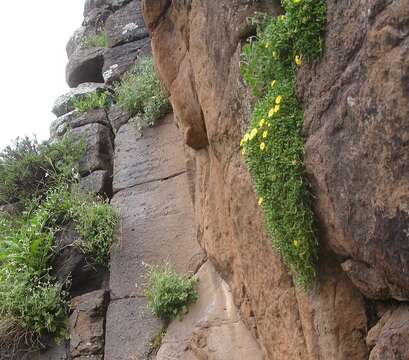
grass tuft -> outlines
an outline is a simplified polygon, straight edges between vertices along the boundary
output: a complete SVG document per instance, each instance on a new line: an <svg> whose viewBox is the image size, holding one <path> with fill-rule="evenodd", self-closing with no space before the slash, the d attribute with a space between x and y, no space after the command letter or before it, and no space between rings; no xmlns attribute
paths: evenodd
<svg viewBox="0 0 409 360"><path fill-rule="evenodd" d="M90 93L80 97L76 97L72 98L71 102L77 111L84 113L94 109L103 108L108 108L111 103L112 99L110 94L106 91L98 92Z"/></svg>
<svg viewBox="0 0 409 360"><path fill-rule="evenodd" d="M121 82L116 85L117 102L122 109L135 115L136 122L136 126L141 129L154 125L156 121L160 119L170 111L171 107L167 96L162 87L159 79L156 73L153 58L150 56L144 56L137 59L133 68L122 78Z"/></svg>
<svg viewBox="0 0 409 360"><path fill-rule="evenodd" d="M108 47L108 39L106 31L102 31L96 34L87 36L82 40L81 44L81 48L85 49L96 48L104 48Z"/></svg>
<svg viewBox="0 0 409 360"><path fill-rule="evenodd" d="M148 301L148 305L152 312L165 321L170 321L185 311L188 305L197 301L198 295L196 288L197 282L197 278L190 278L184 275L179 275L168 265L151 267L148 274L149 279L146 294Z"/></svg>

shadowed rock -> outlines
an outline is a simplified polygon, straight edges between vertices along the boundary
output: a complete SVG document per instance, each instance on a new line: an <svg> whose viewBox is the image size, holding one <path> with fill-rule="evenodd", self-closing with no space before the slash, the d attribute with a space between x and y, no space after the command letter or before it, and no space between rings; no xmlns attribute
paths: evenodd
<svg viewBox="0 0 409 360"><path fill-rule="evenodd" d="M98 48L91 48L89 49L78 49L72 54L66 68L66 78L67 84L71 87L75 87L83 83L92 82L104 82L104 79L102 75L102 70L104 63L104 49Z"/></svg>

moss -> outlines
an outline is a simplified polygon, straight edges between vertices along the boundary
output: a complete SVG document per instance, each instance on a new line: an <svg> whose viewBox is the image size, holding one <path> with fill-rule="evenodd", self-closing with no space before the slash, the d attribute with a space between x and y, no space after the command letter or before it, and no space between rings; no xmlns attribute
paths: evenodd
<svg viewBox="0 0 409 360"><path fill-rule="evenodd" d="M312 197L308 182L305 177L303 160L304 150L304 140L301 134L303 119L303 112L294 90L297 69L304 63L309 63L318 59L322 50L322 37L326 19L325 0L282 0L285 15L272 18L262 14L251 20L258 25L257 37L250 39L243 52L241 69L245 81L259 99L254 107L249 130L241 141L242 152L253 179L255 188L259 196L259 204L264 209L267 227L273 243L295 276L297 283L307 287L312 284L316 276L315 264L317 259L318 244L315 232L314 217L312 209Z"/></svg>

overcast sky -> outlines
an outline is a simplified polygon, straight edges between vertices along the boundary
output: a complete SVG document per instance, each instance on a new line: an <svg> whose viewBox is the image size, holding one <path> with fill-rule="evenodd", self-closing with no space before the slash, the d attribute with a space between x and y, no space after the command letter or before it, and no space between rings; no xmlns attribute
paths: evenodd
<svg viewBox="0 0 409 360"><path fill-rule="evenodd" d="M73 31L81 25L84 0L47 0L35 1L31 0L15 1L2 1L0 16L0 110L0 149L7 145L18 136L31 135L36 134L39 140L48 139L48 129L51 122L55 117L51 112L52 105L56 97L68 90L65 80L65 66L67 62L65 46Z"/></svg>

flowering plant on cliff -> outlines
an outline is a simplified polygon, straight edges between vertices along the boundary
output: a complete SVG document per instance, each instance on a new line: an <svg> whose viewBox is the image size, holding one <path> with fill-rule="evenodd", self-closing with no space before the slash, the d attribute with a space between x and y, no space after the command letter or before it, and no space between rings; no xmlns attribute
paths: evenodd
<svg viewBox="0 0 409 360"><path fill-rule="evenodd" d="M267 227L272 239L273 245L277 248L294 275L297 282L307 287L311 285L316 275L315 267L318 251L310 189L304 174L303 156L304 152L304 140L301 135L303 120L303 113L295 93L295 78L297 70L304 62L308 63L317 60L322 50L322 35L326 19L325 0L283 0L282 4L286 14L277 17L257 16L251 20L257 27L257 36L250 39L248 44L244 47L241 66L243 77L255 96L260 97L254 108L249 129L240 142L241 150L253 179L255 188L259 196L259 205L264 209Z"/></svg>

